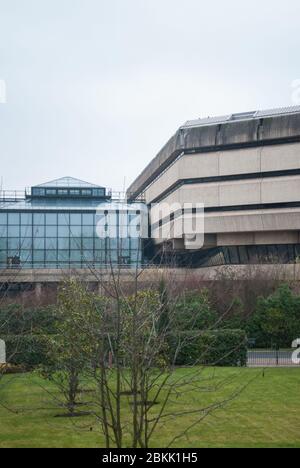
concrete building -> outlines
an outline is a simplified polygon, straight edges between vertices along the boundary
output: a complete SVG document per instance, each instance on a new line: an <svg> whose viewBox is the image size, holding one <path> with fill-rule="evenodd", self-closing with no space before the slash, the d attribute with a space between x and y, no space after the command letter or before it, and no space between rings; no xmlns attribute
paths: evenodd
<svg viewBox="0 0 300 468"><path fill-rule="evenodd" d="M156 251L164 245L164 250L176 255L177 261L186 266L210 266L228 264L255 264L266 263L295 264L300 261L300 106L281 109L253 112L189 121L180 128L128 189L128 197L133 200L142 195L149 206L152 233L160 230L161 235L155 236ZM190 242L189 235L172 236L176 222L182 223L181 209L171 212L171 216L164 214L157 204L165 203L171 205L177 203L179 207L191 202L192 206L200 202L204 204L205 222L203 246L201 238L198 245ZM165 242L166 232L170 234L169 242ZM191 210L192 216L196 217L196 211Z"/></svg>
<svg viewBox="0 0 300 468"><path fill-rule="evenodd" d="M241 278L257 278L300 279L300 106L284 109L246 113L189 121L180 128L128 189L126 202L105 188L68 177L32 187L24 192L0 192L0 291L32 285L40 296L43 285L55 285L67 275L76 275L88 282L100 287L102 280L110 281L111 267L121 267L124 280L130 282L136 268L172 262L171 274L181 278L192 275L195 281L214 280L218 277L218 269L223 270L232 265ZM141 273L144 282L151 281L166 271L148 268ZM149 239L142 241L146 236L148 214L150 220ZM188 229L182 227L187 218L190 222ZM199 203L204 205L204 211L197 209Z"/></svg>

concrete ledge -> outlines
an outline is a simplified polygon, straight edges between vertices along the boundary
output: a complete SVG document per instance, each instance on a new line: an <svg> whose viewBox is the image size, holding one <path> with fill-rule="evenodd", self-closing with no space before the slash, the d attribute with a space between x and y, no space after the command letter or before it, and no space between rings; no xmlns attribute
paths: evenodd
<svg viewBox="0 0 300 468"><path fill-rule="evenodd" d="M215 267L211 267L196 269L189 269L149 268L138 271L139 277L139 282L151 282L156 283L163 277L167 280L184 282L193 281L216 281L229 280L233 281L238 280L257 280L300 281L300 264L292 264L290 265L230 265ZM58 283L68 278L72 277L77 278L85 282L93 283L110 282L113 278L113 272L105 270L98 270L92 271L84 269L65 271L53 270L24 270L18 271L4 270L0 271L0 283L18 284L27 283L35 284L42 283ZM122 281L131 282L135 280L136 274L135 270L125 270L115 271L114 274L120 273Z"/></svg>

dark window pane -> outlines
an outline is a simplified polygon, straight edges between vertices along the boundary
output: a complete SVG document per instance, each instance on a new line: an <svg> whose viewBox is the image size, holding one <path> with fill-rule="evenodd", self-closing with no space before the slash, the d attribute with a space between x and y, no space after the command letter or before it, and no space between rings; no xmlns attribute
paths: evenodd
<svg viewBox="0 0 300 468"><path fill-rule="evenodd" d="M6 225L7 223L7 213L0 213L0 225Z"/></svg>
<svg viewBox="0 0 300 468"><path fill-rule="evenodd" d="M7 226L5 225L0 225L0 238L8 236L7 235Z"/></svg>
<svg viewBox="0 0 300 468"><path fill-rule="evenodd" d="M68 238L58 238L58 249L63 249L61 250L69 249L70 247L70 239Z"/></svg>
<svg viewBox="0 0 300 468"><path fill-rule="evenodd" d="M19 225L20 223L20 214L18 213L8 213L8 224L13 225Z"/></svg>
<svg viewBox="0 0 300 468"><path fill-rule="evenodd" d="M80 237L79 238L73 237L71 237L70 242L70 248L73 249L77 250L81 250L81 245L82 241Z"/></svg>
<svg viewBox="0 0 300 468"><path fill-rule="evenodd" d="M45 251L43 250L33 250L33 261L36 262L42 262L44 261Z"/></svg>
<svg viewBox="0 0 300 468"><path fill-rule="evenodd" d="M94 214L83 214L82 217L82 224L88 226L93 226L94 224Z"/></svg>
<svg viewBox="0 0 300 468"><path fill-rule="evenodd" d="M26 263L30 262L31 264L32 260L32 251L30 250L22 250L20 253L20 258L21 262L26 264Z"/></svg>
<svg viewBox="0 0 300 468"><path fill-rule="evenodd" d="M84 196L90 196L92 195L92 191L89 189L82 189L81 191L81 195Z"/></svg>
<svg viewBox="0 0 300 468"><path fill-rule="evenodd" d="M48 213L46 215L46 225L57 225L57 216L56 214Z"/></svg>
<svg viewBox="0 0 300 468"><path fill-rule="evenodd" d="M81 261L81 251L71 251L70 260L73 261Z"/></svg>
<svg viewBox="0 0 300 468"><path fill-rule="evenodd" d="M19 249L20 247L20 242L19 238L9 238L8 241L8 249L13 249L11 250Z"/></svg>
<svg viewBox="0 0 300 468"><path fill-rule="evenodd" d="M33 188L32 190L32 194L35 196L44 196L45 194L45 189L39 188Z"/></svg>
<svg viewBox="0 0 300 468"><path fill-rule="evenodd" d="M7 259L7 251L5 250L0 250L0 263L6 263Z"/></svg>
<svg viewBox="0 0 300 468"><path fill-rule="evenodd" d="M25 226L21 226L20 229L20 234L21 238L26 237L32 237L32 226L26 225Z"/></svg>
<svg viewBox="0 0 300 468"><path fill-rule="evenodd" d="M58 216L58 224L61 226L69 226L70 222L70 217L69 213L59 213Z"/></svg>
<svg viewBox="0 0 300 468"><path fill-rule="evenodd" d="M278 247L278 251L279 255L280 263L287 264L289 261L289 256L288 249L286 245L279 245Z"/></svg>
<svg viewBox="0 0 300 468"><path fill-rule="evenodd" d="M82 229L82 236L85 237L94 237L95 233L95 228L92 226L83 226Z"/></svg>
<svg viewBox="0 0 300 468"><path fill-rule="evenodd" d="M81 225L81 214L77 214L71 213L70 218L70 223L72 226L77 225Z"/></svg>
<svg viewBox="0 0 300 468"><path fill-rule="evenodd" d="M140 239L132 238L130 240L130 248L134 250L138 250L140 245Z"/></svg>
<svg viewBox="0 0 300 468"><path fill-rule="evenodd" d="M21 249L32 249L32 238L22 238L21 241Z"/></svg>
<svg viewBox="0 0 300 468"><path fill-rule="evenodd" d="M45 235L45 227L43 226L34 226L33 229L33 236L38 237L44 237Z"/></svg>
<svg viewBox="0 0 300 468"><path fill-rule="evenodd" d="M46 189L46 195L55 196L57 193L56 189Z"/></svg>
<svg viewBox="0 0 300 468"><path fill-rule="evenodd" d="M102 262L106 261L105 260L105 251L103 250L96 250L95 253L95 261Z"/></svg>
<svg viewBox="0 0 300 468"><path fill-rule="evenodd" d="M56 262L57 260L57 251L55 250L47 250L46 253L46 261L51 262Z"/></svg>
<svg viewBox="0 0 300 468"><path fill-rule="evenodd" d="M46 241L46 249L56 249L57 247L57 239L55 238L47 238Z"/></svg>
<svg viewBox="0 0 300 468"><path fill-rule="evenodd" d="M105 195L105 189L93 189L93 196L98 197L104 197Z"/></svg>
<svg viewBox="0 0 300 468"><path fill-rule="evenodd" d="M95 249L100 249L98 250L105 249L106 242L105 239L101 239L97 237L95 239Z"/></svg>
<svg viewBox="0 0 300 468"><path fill-rule="evenodd" d="M81 227L82 226L71 226L70 230L71 230L70 236L73 237L80 237L82 232Z"/></svg>
<svg viewBox="0 0 300 468"><path fill-rule="evenodd" d="M88 262L92 262L94 259L94 255L93 250L83 250L83 256L82 260Z"/></svg>
<svg viewBox="0 0 300 468"><path fill-rule="evenodd" d="M259 264L259 260L258 256L257 247L255 246L248 246L248 254L250 261L251 264Z"/></svg>
<svg viewBox="0 0 300 468"><path fill-rule="evenodd" d="M44 249L45 247L45 240L42 238L35 238L33 241L33 248L38 250L39 249Z"/></svg>
<svg viewBox="0 0 300 468"><path fill-rule="evenodd" d="M43 213L34 213L33 218L34 225L38 226L42 225L42 227L45 223L45 214Z"/></svg>
<svg viewBox="0 0 300 468"><path fill-rule="evenodd" d="M118 239L109 238L108 241L108 249L117 249L118 247Z"/></svg>
<svg viewBox="0 0 300 468"><path fill-rule="evenodd" d="M121 238L119 241L119 249L121 250L125 249L129 249L130 247L130 240L125 238ZM139 247L136 244L135 248Z"/></svg>
<svg viewBox="0 0 300 468"><path fill-rule="evenodd" d="M278 251L277 246L268 246L267 248L268 254L268 258L270 263L274 264L278 263L279 258L278 257Z"/></svg>
<svg viewBox="0 0 300 468"><path fill-rule="evenodd" d="M59 263L60 261L64 262L69 261L69 250L58 250L58 259Z"/></svg>
<svg viewBox="0 0 300 468"><path fill-rule="evenodd" d="M58 236L61 237L69 237L70 233L70 227L68 226L58 226Z"/></svg>
<svg viewBox="0 0 300 468"><path fill-rule="evenodd" d="M20 230L19 226L8 226L8 236L11 237L19 237L20 231Z"/></svg>
<svg viewBox="0 0 300 468"><path fill-rule="evenodd" d="M57 226L46 226L46 237L53 237L57 236Z"/></svg>
<svg viewBox="0 0 300 468"><path fill-rule="evenodd" d="M84 249L93 249L93 239L89 239L83 238L82 243L83 250Z"/></svg>
<svg viewBox="0 0 300 468"><path fill-rule="evenodd" d="M21 213L21 224L24 225L32 225L32 214L30 213Z"/></svg>

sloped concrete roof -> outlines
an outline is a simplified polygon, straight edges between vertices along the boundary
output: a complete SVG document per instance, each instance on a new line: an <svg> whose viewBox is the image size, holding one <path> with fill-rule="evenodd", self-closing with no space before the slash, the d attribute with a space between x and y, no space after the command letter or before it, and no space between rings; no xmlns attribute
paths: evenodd
<svg viewBox="0 0 300 468"><path fill-rule="evenodd" d="M157 155L129 187L127 192L129 200L139 196L154 179L162 172L183 152L205 152L255 146L259 146L284 142L291 142L300 141L300 106L260 111L254 111L212 118L200 119L186 122L171 138Z"/></svg>

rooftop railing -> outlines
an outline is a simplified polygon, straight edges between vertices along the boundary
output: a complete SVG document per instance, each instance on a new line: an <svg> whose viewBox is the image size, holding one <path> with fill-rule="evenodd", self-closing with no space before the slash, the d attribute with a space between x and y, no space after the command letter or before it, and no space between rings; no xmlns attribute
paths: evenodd
<svg viewBox="0 0 300 468"><path fill-rule="evenodd" d="M26 196L26 191L16 191L18 190L12 191L4 190L0 190L0 201L3 202L13 202L17 201L24 200Z"/></svg>
<svg viewBox="0 0 300 468"><path fill-rule="evenodd" d="M20 190L0 190L0 202L15 202L23 200L32 196L31 188L26 188L24 191ZM114 191L110 189L106 189L106 197L114 201L125 201L130 198L130 193L123 191ZM134 200L137 202L145 202L144 196L143 198L142 196Z"/></svg>

